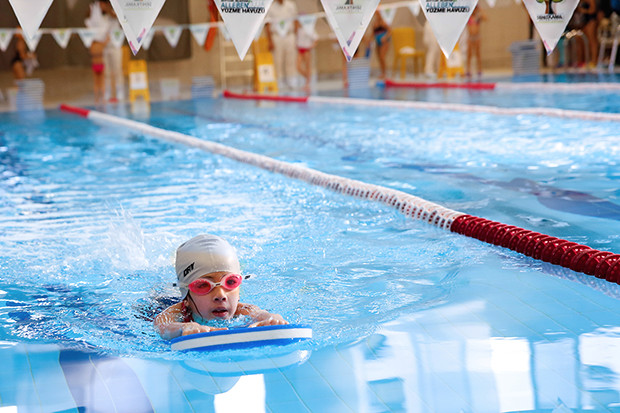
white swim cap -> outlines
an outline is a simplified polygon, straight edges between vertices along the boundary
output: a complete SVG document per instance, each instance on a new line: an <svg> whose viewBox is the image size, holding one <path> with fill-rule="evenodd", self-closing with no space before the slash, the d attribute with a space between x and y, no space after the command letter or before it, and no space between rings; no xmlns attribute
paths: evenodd
<svg viewBox="0 0 620 413"><path fill-rule="evenodd" d="M183 298L187 295L189 284L202 276L210 273L223 271L240 274L240 267L235 250L227 241L215 235L207 234L202 234L191 239L179 246L176 252L176 258L175 267L177 275L179 289Z"/></svg>

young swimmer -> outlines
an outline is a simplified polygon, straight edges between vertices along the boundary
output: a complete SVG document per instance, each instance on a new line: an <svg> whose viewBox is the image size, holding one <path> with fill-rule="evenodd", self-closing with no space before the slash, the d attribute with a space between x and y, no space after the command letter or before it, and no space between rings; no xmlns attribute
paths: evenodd
<svg viewBox="0 0 620 413"><path fill-rule="evenodd" d="M279 314L272 314L253 305L239 302L239 288L243 280L250 277L240 275L240 266L234 249L226 240L214 235L205 234L194 237L177 248L175 267L178 281L177 285L181 291L182 301L167 308L155 318L154 324L161 337L168 340L183 335L227 329L223 327L214 327L203 324L211 320L229 320L235 317L248 316L254 321L248 327L288 324Z"/></svg>

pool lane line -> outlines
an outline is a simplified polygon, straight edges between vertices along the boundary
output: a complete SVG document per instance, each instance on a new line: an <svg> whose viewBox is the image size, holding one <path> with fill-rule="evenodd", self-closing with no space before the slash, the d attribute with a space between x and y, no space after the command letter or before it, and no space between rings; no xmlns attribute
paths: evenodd
<svg viewBox="0 0 620 413"><path fill-rule="evenodd" d="M247 94L237 93L226 90L222 91L222 96L226 98L242 99L247 100L261 100L274 101L285 102L306 103L310 97L306 96L294 96L278 95L256 94Z"/></svg>
<svg viewBox="0 0 620 413"><path fill-rule="evenodd" d="M438 110L464 112L483 113L512 116L526 115L552 117L593 121L605 121L620 122L620 114L616 113L592 112L541 107L533 108L506 108L491 106L425 102L370 99L339 97L310 96L306 97L236 93L224 91L222 96L228 98L250 100L267 100L281 102L311 103L335 104L386 107L405 109Z"/></svg>
<svg viewBox="0 0 620 413"><path fill-rule="evenodd" d="M379 202L397 209L406 216L447 230L483 241L490 244L504 247L533 258L558 265L612 282L620 284L620 254L597 250L590 247L547 235L456 211L401 191L385 187L326 173L299 165L277 160L269 157L237 149L224 145L117 116L62 104L59 109L108 125L112 124L126 127L170 142L179 143L261 168L354 197Z"/></svg>
<svg viewBox="0 0 620 413"><path fill-rule="evenodd" d="M554 83L532 82L452 82L411 82L388 79L383 82L386 87L422 89L434 88L451 89L490 90L525 91L541 91L567 93L583 93L597 91L601 91L611 93L616 93L620 92L620 83L603 82L599 83L586 82L580 83Z"/></svg>
<svg viewBox="0 0 620 413"><path fill-rule="evenodd" d="M427 89L431 88L454 89L484 90L492 90L496 88L497 83L471 82L413 82L399 81L387 79L384 82L385 87L404 88Z"/></svg>

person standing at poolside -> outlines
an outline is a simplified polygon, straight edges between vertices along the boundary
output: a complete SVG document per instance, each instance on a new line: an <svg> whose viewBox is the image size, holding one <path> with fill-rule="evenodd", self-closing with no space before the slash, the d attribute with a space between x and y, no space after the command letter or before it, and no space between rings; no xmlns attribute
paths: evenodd
<svg viewBox="0 0 620 413"><path fill-rule="evenodd" d="M383 80L386 78L386 56L389 48L391 37L391 29L387 22L383 18L379 10L376 10L373 19L372 25L373 35L375 40L377 53L380 66L380 79Z"/></svg>
<svg viewBox="0 0 620 413"><path fill-rule="evenodd" d="M481 51L481 40L480 27L482 22L486 20L486 16L479 6L476 6L467 23L467 43L466 76L471 78L471 66L472 56L475 56L477 61L478 77L482 76Z"/></svg>
<svg viewBox="0 0 620 413"><path fill-rule="evenodd" d="M103 53L105 84L109 89L109 101L113 104L124 97L124 80L122 68L122 49L111 41L107 41ZM103 13L103 18L105 19L108 33L108 39L110 39L114 31L120 29L120 24L109 0L102 0L99 3Z"/></svg>
<svg viewBox="0 0 620 413"><path fill-rule="evenodd" d="M300 25L296 19L298 12L296 4L291 0L275 0L272 4L267 16L268 21L265 25L269 45L269 49L273 54L276 73L282 85L292 89L294 88L294 79L297 74L296 71L297 51L296 44L296 32ZM284 34L275 26L284 21L290 21L293 27L289 28Z"/></svg>

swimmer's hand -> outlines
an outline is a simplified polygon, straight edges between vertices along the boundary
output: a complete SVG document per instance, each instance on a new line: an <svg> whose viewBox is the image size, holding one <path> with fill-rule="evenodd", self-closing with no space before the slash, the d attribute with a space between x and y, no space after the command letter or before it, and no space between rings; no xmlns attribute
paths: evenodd
<svg viewBox="0 0 620 413"><path fill-rule="evenodd" d="M265 317L249 325L248 327L255 327L275 325L284 325L289 324L281 315L277 314L266 313L269 315L265 315Z"/></svg>
<svg viewBox="0 0 620 413"><path fill-rule="evenodd" d="M280 325L289 324L281 315L277 314L273 314L254 305L250 304L239 303L237 309L236 315L243 315L248 316L253 319L254 322L247 327L254 327L274 325Z"/></svg>
<svg viewBox="0 0 620 413"><path fill-rule="evenodd" d="M209 332L223 330L227 330L227 328L221 327L212 327L199 324L195 322L187 322L182 324L181 331L181 335L184 336L193 334Z"/></svg>

